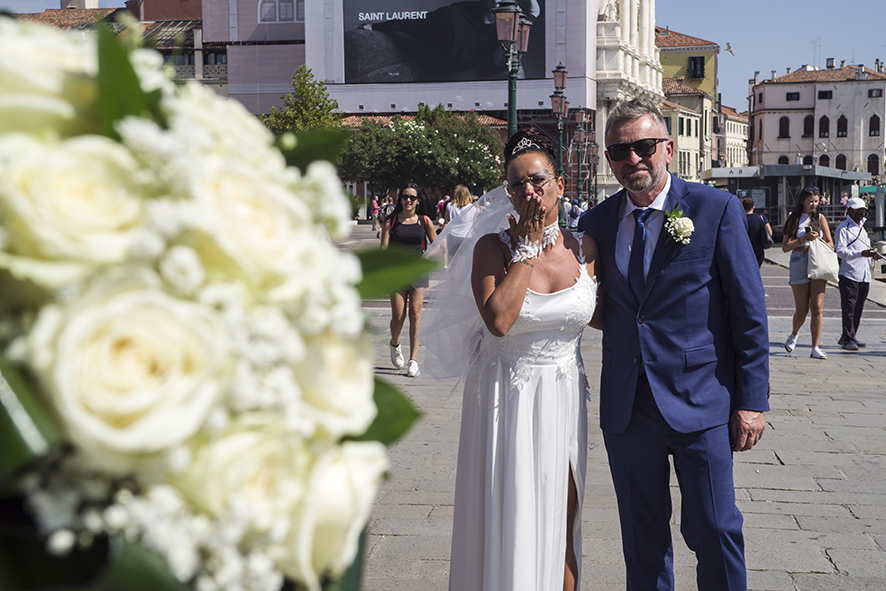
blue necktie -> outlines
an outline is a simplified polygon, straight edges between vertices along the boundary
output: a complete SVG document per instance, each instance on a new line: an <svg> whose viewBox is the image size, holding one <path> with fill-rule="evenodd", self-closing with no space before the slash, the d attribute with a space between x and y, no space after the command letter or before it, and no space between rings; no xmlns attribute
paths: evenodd
<svg viewBox="0 0 886 591"><path fill-rule="evenodd" d="M638 302L640 302L645 285L644 263L645 247L647 231L645 223L652 211L651 209L636 209L632 212L635 219L635 226L633 239L629 262L628 277L629 284Z"/></svg>

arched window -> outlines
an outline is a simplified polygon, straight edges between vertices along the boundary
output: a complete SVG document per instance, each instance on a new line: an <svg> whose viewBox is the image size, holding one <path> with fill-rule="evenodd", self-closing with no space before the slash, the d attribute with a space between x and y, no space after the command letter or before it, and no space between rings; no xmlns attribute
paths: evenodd
<svg viewBox="0 0 886 591"><path fill-rule="evenodd" d="M781 117L779 121L779 138L790 138L790 122L788 117Z"/></svg>
<svg viewBox="0 0 886 591"><path fill-rule="evenodd" d="M814 160L813 161L813 156L809 155L808 155L804 157L803 161L803 165L809 166L813 164Z"/></svg>
<svg viewBox="0 0 886 591"><path fill-rule="evenodd" d="M843 115L841 115L837 122L837 137L846 137L848 130L848 122L847 118Z"/></svg>
<svg viewBox="0 0 886 591"><path fill-rule="evenodd" d="M778 160L778 164L782 165L786 165L789 164L789 158L786 156L780 156Z"/></svg>
<svg viewBox="0 0 886 591"><path fill-rule="evenodd" d="M805 138L809 137L813 137L814 133L814 119L812 115L807 115L804 120L804 126L803 137Z"/></svg>
<svg viewBox="0 0 886 591"><path fill-rule="evenodd" d="M883 172L880 169L879 157L875 154L868 155L867 166L867 172L873 175L879 175Z"/></svg>
<svg viewBox="0 0 886 591"><path fill-rule="evenodd" d="M824 154L820 156L819 160L819 164L820 166L829 167L830 165L830 159L828 155Z"/></svg>
<svg viewBox="0 0 886 591"><path fill-rule="evenodd" d="M822 116L819 121L819 137L825 138L829 136L829 118L826 116Z"/></svg>
<svg viewBox="0 0 886 591"><path fill-rule="evenodd" d="M840 153L835 160L835 168L841 170L846 170L846 156Z"/></svg>
<svg viewBox="0 0 886 591"><path fill-rule="evenodd" d="M869 136L880 136L880 120L879 116L875 114L870 118L869 123Z"/></svg>

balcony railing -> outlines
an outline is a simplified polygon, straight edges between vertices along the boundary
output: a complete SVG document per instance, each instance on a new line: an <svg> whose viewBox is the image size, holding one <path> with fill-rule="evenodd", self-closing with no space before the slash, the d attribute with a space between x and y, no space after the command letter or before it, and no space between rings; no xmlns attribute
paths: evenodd
<svg viewBox="0 0 886 591"><path fill-rule="evenodd" d="M203 64L203 78L220 78L227 79L227 64ZM177 65L173 66L174 72L176 78L195 78L195 65Z"/></svg>

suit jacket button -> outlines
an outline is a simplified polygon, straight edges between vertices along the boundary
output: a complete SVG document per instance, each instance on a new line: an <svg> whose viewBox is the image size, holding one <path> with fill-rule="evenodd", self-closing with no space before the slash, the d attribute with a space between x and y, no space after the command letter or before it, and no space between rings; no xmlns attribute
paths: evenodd
<svg viewBox="0 0 886 591"><path fill-rule="evenodd" d="M633 361L634 365L639 365L639 360L638 358L634 358Z"/></svg>
<svg viewBox="0 0 886 591"><path fill-rule="evenodd" d="M638 323L642 324L643 323L646 321L646 317L644 316L640 316L638 319Z"/></svg>

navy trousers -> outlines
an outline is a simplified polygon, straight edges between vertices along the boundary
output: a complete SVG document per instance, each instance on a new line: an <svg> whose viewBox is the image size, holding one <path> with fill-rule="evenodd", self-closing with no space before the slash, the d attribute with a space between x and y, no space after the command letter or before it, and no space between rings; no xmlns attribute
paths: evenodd
<svg viewBox="0 0 886 591"><path fill-rule="evenodd" d="M727 425L692 433L680 433L669 427L657 408L647 380L642 376L638 383L632 417L628 427L622 434L603 433L617 497L627 575L627 591L674 591L673 548L669 523L672 511L669 486L670 472L669 456L673 456L674 466L682 495L681 532L687 545L697 555L697 591L746 591L747 586L742 529L743 519L735 503L732 455Z"/></svg>

